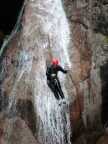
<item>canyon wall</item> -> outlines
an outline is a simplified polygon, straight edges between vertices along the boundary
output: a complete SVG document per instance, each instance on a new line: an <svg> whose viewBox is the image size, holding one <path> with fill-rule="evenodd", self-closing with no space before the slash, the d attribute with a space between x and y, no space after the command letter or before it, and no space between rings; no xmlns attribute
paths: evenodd
<svg viewBox="0 0 108 144"><path fill-rule="evenodd" d="M60 79L63 84L63 89L69 102L69 109L71 133L71 141L75 144L104 144L108 142L107 133L107 122L108 118L107 105L108 104L107 95L108 82L107 81L108 72L107 68L108 64L107 60L108 54L108 5L107 1L93 0L66 0L62 1L63 8L55 7L56 5L57 1L47 1L42 3L42 0L33 0L26 2L24 8L17 31L13 34L0 58L1 58L0 81L0 120L1 121L0 128L0 137L1 143L13 143L18 144L31 143L36 144L38 140L38 136L37 134L38 128L37 124L39 119L37 113L40 109L37 108L38 97L42 97L44 95L51 95L47 87L45 76L46 62L51 60L54 57L59 57L62 66L69 68L69 72L65 78ZM61 15L63 9L66 16L65 18ZM57 4L61 6L61 2ZM4 41L5 44L6 39Z"/></svg>

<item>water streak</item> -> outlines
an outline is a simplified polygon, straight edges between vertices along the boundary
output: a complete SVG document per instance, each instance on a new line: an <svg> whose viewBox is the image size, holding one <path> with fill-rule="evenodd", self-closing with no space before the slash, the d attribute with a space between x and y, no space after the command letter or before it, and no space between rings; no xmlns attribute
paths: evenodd
<svg viewBox="0 0 108 144"><path fill-rule="evenodd" d="M37 129L38 135L37 133L37 138L40 144L70 144L70 124L69 113L68 102L69 104L67 92L65 86L65 79L66 77L61 74L59 74L60 79L63 90L67 104L68 105L63 105L59 106L59 103L55 98L53 94L47 86L45 72L46 74L46 67L44 51L45 51L45 46L42 46L41 39L40 41L38 37L38 45L37 49L39 49L40 53L39 53L41 58L39 59L37 67L39 67L38 71L35 74L35 91L34 89L35 104L37 116ZM68 23L62 4L61 0L49 0L43 1L39 0L35 2L34 2L32 6L34 8L36 19L37 19L36 28L38 28L37 24L38 22L41 28L39 32L49 36L50 43L50 47L53 57L58 57L62 66L67 66L71 67L71 63L69 59L68 49L70 36L70 32Z"/></svg>
<svg viewBox="0 0 108 144"><path fill-rule="evenodd" d="M71 63L69 58L68 49L70 37L70 32L68 23L63 7L61 0L33 0L28 4L32 7L32 11L31 16L29 19L27 17L28 22L23 29L23 36L22 45L23 49L20 54L19 65L16 80L11 94L10 101L9 110L12 108L15 103L17 93L16 90L18 89L18 85L20 81L25 73L27 78L30 74L32 69L33 63L33 57L38 60L37 61L35 65L33 78L32 82L34 86L33 88L34 104L36 112L37 122L36 127L37 125L37 138L40 144L70 144L70 128L69 109L68 104L69 104L67 91L65 87L65 82L66 76L59 74L59 76L63 91L65 95L66 105L61 104L59 107L59 103L55 98L53 94L47 85L46 78L46 60L47 58L45 54L46 49L49 49L48 45L48 41L46 41L46 38L49 37L51 43L50 47L53 57L55 57L59 58L61 65L65 67L67 65L71 67ZM33 21L32 23L30 22ZM29 43L28 41L29 38Z"/></svg>

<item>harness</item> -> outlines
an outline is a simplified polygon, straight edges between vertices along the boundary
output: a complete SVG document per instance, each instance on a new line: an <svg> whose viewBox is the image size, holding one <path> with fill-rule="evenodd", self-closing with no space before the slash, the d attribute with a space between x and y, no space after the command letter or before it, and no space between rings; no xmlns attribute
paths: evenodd
<svg viewBox="0 0 108 144"><path fill-rule="evenodd" d="M56 74L52 73L51 76L52 78L56 78L57 77Z"/></svg>

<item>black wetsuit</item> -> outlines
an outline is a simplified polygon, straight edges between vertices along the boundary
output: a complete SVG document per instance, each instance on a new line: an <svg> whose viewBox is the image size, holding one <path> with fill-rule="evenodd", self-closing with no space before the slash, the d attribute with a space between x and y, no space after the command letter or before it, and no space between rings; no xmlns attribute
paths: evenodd
<svg viewBox="0 0 108 144"><path fill-rule="evenodd" d="M47 78L47 83L50 88L54 94L57 100L59 100L61 97L63 100L64 96L63 91L62 92L61 86L59 80L57 76L58 72L60 71L64 73L67 73L67 70L65 70L59 65L52 65L48 67L47 68L46 74Z"/></svg>

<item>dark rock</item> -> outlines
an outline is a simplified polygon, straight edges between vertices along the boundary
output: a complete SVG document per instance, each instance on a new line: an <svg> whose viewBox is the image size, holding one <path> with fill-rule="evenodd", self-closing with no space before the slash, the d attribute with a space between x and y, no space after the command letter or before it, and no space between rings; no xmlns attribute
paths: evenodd
<svg viewBox="0 0 108 144"><path fill-rule="evenodd" d="M101 66L100 70L100 74L102 83L102 121L103 125L104 125L108 126L105 124L108 124L108 61L107 63L102 66Z"/></svg>
<svg viewBox="0 0 108 144"><path fill-rule="evenodd" d="M25 100L19 99L16 106L17 114L24 120L25 120L26 123L31 130L32 130L32 131L34 135L36 131L36 119L33 103L29 100Z"/></svg>

